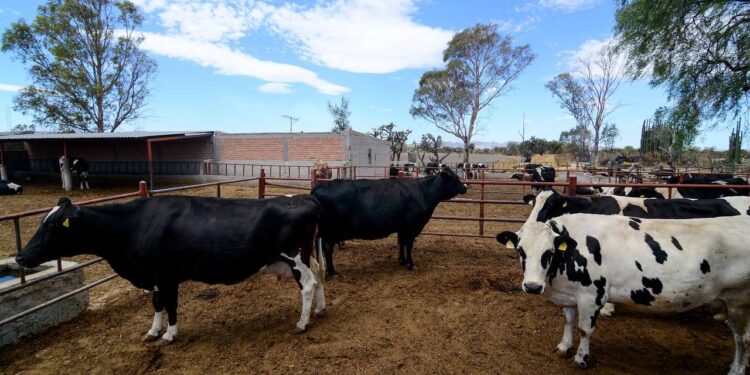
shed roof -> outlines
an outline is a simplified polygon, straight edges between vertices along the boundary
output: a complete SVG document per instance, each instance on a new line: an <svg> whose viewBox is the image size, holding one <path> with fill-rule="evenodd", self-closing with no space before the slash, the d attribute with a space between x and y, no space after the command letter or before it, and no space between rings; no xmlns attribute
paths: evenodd
<svg viewBox="0 0 750 375"><path fill-rule="evenodd" d="M4 141L8 142L19 141L52 140L89 140L112 139L147 139L165 137L183 137L187 138L191 137L208 136L214 135L212 131L198 131L194 132L176 131L153 132L143 131L132 131L130 132L85 133L51 133L43 132L27 134L8 134L0 135L0 141Z"/></svg>

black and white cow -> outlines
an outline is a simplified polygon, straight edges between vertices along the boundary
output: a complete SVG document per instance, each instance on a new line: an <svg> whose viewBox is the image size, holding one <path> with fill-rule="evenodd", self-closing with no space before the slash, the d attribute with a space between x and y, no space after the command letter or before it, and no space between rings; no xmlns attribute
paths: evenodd
<svg viewBox="0 0 750 375"><path fill-rule="evenodd" d="M543 222L565 214L584 213L603 215L616 215L640 218L665 219L681 219L704 218L727 216L750 215L750 197L731 197L716 199L704 199L700 200L684 199L646 199L631 197L613 196L575 197L562 195L552 191L544 191L535 196L530 194L523 197L524 201L534 206L526 224L534 221Z"/></svg>
<svg viewBox="0 0 750 375"><path fill-rule="evenodd" d="M4 180L0 180L0 195L13 195L20 194L24 191L23 190L22 186L9 181Z"/></svg>
<svg viewBox="0 0 750 375"><path fill-rule="evenodd" d="M424 171L426 176L431 176L436 174L443 170L446 166L445 164L437 162L429 162L425 165L425 169Z"/></svg>
<svg viewBox="0 0 750 375"><path fill-rule="evenodd" d="M257 273L274 273L280 276L294 277L302 293L302 313L296 329L303 331L307 326L314 293L316 302L315 314L322 314L325 308L322 268L318 266L313 249L316 226L321 211L318 202L308 195L280 197L265 200L208 198L204 197L164 196L135 200L128 203L99 206L76 206L65 197L47 214L36 233L15 259L23 267L35 267L46 261L83 254L95 254L105 259L116 273L138 288L153 291L154 320L146 339L157 339L162 327L162 310L166 307L169 325L162 339L171 342L176 334L178 285L184 281L191 280L214 284L236 284Z"/></svg>
<svg viewBox="0 0 750 375"><path fill-rule="evenodd" d="M650 198L665 199L668 195L668 189L660 188L658 192L656 188L650 187L614 187L612 188L607 188L603 189L602 194L607 195L621 196L643 198ZM676 189L673 189L673 198L679 198L681 197Z"/></svg>
<svg viewBox="0 0 750 375"><path fill-rule="evenodd" d="M537 294L547 293L554 304L562 307L566 322L562 340L556 347L557 352L566 357L573 344L573 334L576 312L580 341L574 360L581 368L590 366L589 344L601 309L608 302L615 302L643 312L658 313L680 313L708 304L726 306L725 316L735 339L735 356L729 374L744 374L750 354L750 310L750 253L746 250L750 239L750 217L740 216L684 220L641 219L637 227L630 225L632 219L627 217L574 214L552 219L546 223L536 222L525 228L520 239L514 232L501 232L496 237L497 241L518 252L523 272L522 291Z"/></svg>
<svg viewBox="0 0 750 375"><path fill-rule="evenodd" d="M483 163L465 163L457 163L456 168L457 173L460 173L464 179L480 179L484 170L487 166Z"/></svg>
<svg viewBox="0 0 750 375"><path fill-rule="evenodd" d="M553 191L544 191L535 196L530 194L524 197L524 201L534 206L527 220L518 234L524 233L523 229L527 224L535 222L544 222L563 215L579 213L584 213L600 215L616 215L636 218L630 221L630 225L634 227L639 226L638 218L667 219L682 219L705 218L727 216L750 215L750 197L730 197L718 199L693 200L689 199L647 199L617 196L579 197L560 195ZM608 303L602 310L603 315L610 316L616 308Z"/></svg>
<svg viewBox="0 0 750 375"><path fill-rule="evenodd" d="M90 189L88 181L89 169L89 165L87 161L83 158L78 158L76 157L71 159L70 167L71 171L74 175L78 176L80 183L80 190Z"/></svg>
<svg viewBox="0 0 750 375"><path fill-rule="evenodd" d="M455 173L446 167L439 173L433 176L416 179L353 180L335 180L320 183L313 188L311 193L320 203L322 211L319 227L319 232L325 252L327 273L332 276L336 274L333 259L333 245L341 241L353 239L363 239L370 240L384 238L394 233L398 233L399 253L399 262L413 270L412 251L414 240L420 233L431 217L436 206L442 201L466 192L466 187Z"/></svg>
<svg viewBox="0 0 750 375"><path fill-rule="evenodd" d="M524 167L523 174L517 173L514 174L510 177L520 181L543 182L554 182L556 174L554 167L537 164L526 164ZM531 188L535 193L552 188L550 186L536 185ZM590 191L584 188L579 191L585 194L593 194L593 191Z"/></svg>

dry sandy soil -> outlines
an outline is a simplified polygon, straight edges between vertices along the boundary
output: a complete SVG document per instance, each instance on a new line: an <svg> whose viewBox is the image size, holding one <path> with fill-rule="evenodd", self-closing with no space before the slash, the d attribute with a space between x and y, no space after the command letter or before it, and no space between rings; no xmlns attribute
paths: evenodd
<svg viewBox="0 0 750 375"><path fill-rule="evenodd" d="M227 374L267 373L448 374L462 373L481 374L581 374L583 370L568 368L568 362L550 353L562 336L563 313L542 297L520 293L521 271L517 256L490 239L423 236L418 239L414 252L417 270L410 272L398 265L395 237L377 241L350 241L335 253L340 276L326 281L327 316L313 319L305 334L292 333L301 307L298 289L292 280L278 280L271 276L255 278L233 286L185 283L180 287L179 334L172 345L140 342L154 316L149 296L119 278L92 290L90 309L75 320L0 351L0 374L48 374L216 373ZM588 372L607 374L717 374L726 372L734 350L728 328L698 313L667 317L646 316L619 310L613 318L601 318L592 340L594 367ZM60 194L56 186L30 186L22 197L0 197L0 214L53 205ZM478 223L433 220L426 230L459 233L477 233ZM486 206L486 216L525 218L529 211L528 205ZM436 215L478 216L477 206L461 204L441 204ZM10 223L0 223L0 255L10 256L15 251ZM130 186L71 193L73 201L135 190ZM487 199L517 199L524 193L519 187L488 188ZM247 185L222 187L223 196L255 197L258 191ZM103 264L85 270L88 279L92 280L112 272ZM519 224L487 223L484 234L518 228ZM23 220L24 240L29 238L41 218ZM212 196L216 189L201 189L189 194ZM472 187L468 197L478 198L478 187Z"/></svg>

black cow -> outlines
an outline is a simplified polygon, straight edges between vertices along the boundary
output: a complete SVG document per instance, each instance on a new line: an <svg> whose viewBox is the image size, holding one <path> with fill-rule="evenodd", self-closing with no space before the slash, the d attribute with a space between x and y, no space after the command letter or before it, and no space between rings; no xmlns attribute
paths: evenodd
<svg viewBox="0 0 750 375"><path fill-rule="evenodd" d="M5 180L0 180L0 195L13 195L20 194L23 192L23 188L19 185Z"/></svg>
<svg viewBox="0 0 750 375"><path fill-rule="evenodd" d="M162 338L170 343L176 334L178 284L190 279L211 284L235 284L257 273L275 273L281 276L294 277L302 292L302 314L297 326L298 331L306 328L314 293L317 300L315 312L320 315L325 308L322 280L324 276L313 254L315 230L320 211L319 203L307 194L291 197L281 197L265 200L208 198L204 197L166 196L135 200L124 204L78 207L65 197L47 214L36 233L15 259L23 267L35 267L46 261L83 254L95 254L105 259L116 273L138 288L153 291L154 322L146 337L155 340L162 329L162 310L166 308L170 325Z"/></svg>
<svg viewBox="0 0 750 375"><path fill-rule="evenodd" d="M78 176L80 183L80 189L90 189L89 184L87 179L89 172L89 165L87 161L83 158L71 158L71 162L70 167L71 171L74 175Z"/></svg>
<svg viewBox="0 0 750 375"><path fill-rule="evenodd" d="M320 183L313 188L311 193L320 202L322 211L319 228L319 232L325 252L328 274L332 276L336 274L333 259L333 245L341 241L353 239L365 239L370 240L384 238L393 233L398 233L400 263L413 269L412 251L414 239L418 236L429 220L436 206L442 201L466 192L466 187L454 172L447 168L436 175L417 179L347 180L335 180Z"/></svg>
<svg viewBox="0 0 750 375"><path fill-rule="evenodd" d="M715 188L707 189L680 187L676 189L683 198L708 199L732 196L746 196L750 195L750 189L734 189L730 188L714 189ZM732 185L748 185L748 182L741 178L721 176L722 175L692 175L688 174L683 177L683 183L678 176L673 176L666 180L668 184L709 184Z"/></svg>

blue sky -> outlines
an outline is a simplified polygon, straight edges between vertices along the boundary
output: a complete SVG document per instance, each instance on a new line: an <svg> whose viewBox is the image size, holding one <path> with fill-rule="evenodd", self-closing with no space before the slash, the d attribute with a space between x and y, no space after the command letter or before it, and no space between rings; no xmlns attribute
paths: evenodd
<svg viewBox="0 0 750 375"><path fill-rule="evenodd" d="M574 58L592 52L611 37L614 20L614 0L533 0L523 1L489 0L336 0L332 1L176 0L134 0L146 16L144 49L148 50L159 65L146 118L120 128L124 130L216 130L228 132L261 132L288 131L289 123L281 114L296 116L295 131L328 131L333 126L326 102L338 102L340 94L350 99L352 128L364 132L384 123L395 122L399 128L413 129L410 141L427 132L443 135L444 140L457 141L452 135L443 134L430 123L409 116L412 95L423 72L441 65L441 53L452 34L477 23L495 23L519 44L529 44L538 58L519 78L509 95L498 98L490 111L483 113L482 128L475 141L517 141L525 112L528 136L557 139L561 131L574 127L574 121L560 108L543 84L569 67ZM610 118L621 130L617 145L638 145L642 120L667 101L663 90L650 88L645 81L625 81L615 95L612 103L620 105ZM0 130L8 130L7 115L10 111L12 124L31 122L29 118L11 109L16 88L31 83L22 64L0 53ZM41 0L4 0L0 5L0 30L21 18L31 21ZM721 127L701 135L696 143L701 146L727 147L729 130Z"/></svg>

